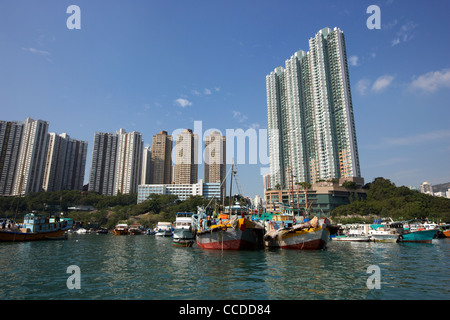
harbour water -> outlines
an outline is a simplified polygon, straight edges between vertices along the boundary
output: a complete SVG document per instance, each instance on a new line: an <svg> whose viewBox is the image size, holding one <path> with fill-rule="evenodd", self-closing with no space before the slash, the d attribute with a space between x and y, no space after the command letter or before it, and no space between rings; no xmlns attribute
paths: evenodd
<svg viewBox="0 0 450 320"><path fill-rule="evenodd" d="M436 239L430 244L400 243L358 243L330 241L326 250L316 251L263 250L257 251L213 251L203 250L196 246L184 248L172 246L172 239L145 235L123 236L88 234L71 234L67 240L8 243L0 243L0 265L1 271L0 300L74 300L111 300L119 299L142 300L301 300L341 300L380 299L423 300L427 299L450 300L450 239ZM66 269L73 265L78 266L80 271L80 289L68 289L67 280L73 274ZM367 283L372 274L368 269L371 265L379 267L380 289L369 289Z"/></svg>

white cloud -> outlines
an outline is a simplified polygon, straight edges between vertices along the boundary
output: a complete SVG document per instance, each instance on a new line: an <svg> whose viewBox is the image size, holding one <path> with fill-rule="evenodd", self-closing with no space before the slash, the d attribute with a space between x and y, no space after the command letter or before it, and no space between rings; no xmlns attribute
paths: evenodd
<svg viewBox="0 0 450 320"><path fill-rule="evenodd" d="M354 55L355 56L350 56L348 60L350 65L353 66L357 66L359 65L358 62L359 59L358 56Z"/></svg>
<svg viewBox="0 0 450 320"><path fill-rule="evenodd" d="M204 94L208 95L212 94L211 90L207 88L204 89Z"/></svg>
<svg viewBox="0 0 450 320"><path fill-rule="evenodd" d="M401 42L405 42L409 41L414 38L414 34L413 31L417 26L418 25L411 21L406 22L408 23L403 24L400 28L400 30L396 33L396 37L392 40L391 45L394 46L400 44Z"/></svg>
<svg viewBox="0 0 450 320"><path fill-rule="evenodd" d="M187 100L188 99L178 98L180 99L176 99L175 102L177 104L181 107L184 108L187 106L191 106L192 104L193 103Z"/></svg>
<svg viewBox="0 0 450 320"><path fill-rule="evenodd" d="M378 78L377 79L372 86L372 91L379 92L383 90L389 86L392 82L394 80L394 76L390 75L385 75Z"/></svg>
<svg viewBox="0 0 450 320"><path fill-rule="evenodd" d="M51 55L50 52L42 50L40 50L33 48L29 47L31 48L23 48L21 49L29 52L30 52L34 54L37 54L43 56L49 56Z"/></svg>
<svg viewBox="0 0 450 320"><path fill-rule="evenodd" d="M414 89L420 89L427 92L434 92L443 87L450 88L450 69L442 69L444 70L429 72L418 77L412 81L411 86Z"/></svg>
<svg viewBox="0 0 450 320"><path fill-rule="evenodd" d="M238 111L234 111L233 109L232 114L233 112L233 118L238 120L238 121L242 123L243 122L245 122L248 118L247 116Z"/></svg>
<svg viewBox="0 0 450 320"><path fill-rule="evenodd" d="M367 79L362 79L357 82L356 87L357 91L362 95L364 95L367 91L370 85L370 81Z"/></svg>

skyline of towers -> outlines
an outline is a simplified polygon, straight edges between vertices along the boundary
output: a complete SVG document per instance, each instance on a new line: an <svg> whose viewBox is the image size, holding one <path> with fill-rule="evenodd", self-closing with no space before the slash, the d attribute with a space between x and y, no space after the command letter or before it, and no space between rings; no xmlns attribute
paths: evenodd
<svg viewBox="0 0 450 320"><path fill-rule="evenodd" d="M293 182L316 182L320 180L360 177L360 170L346 53L344 34L339 28L322 28L314 37L309 39L309 52L300 50L285 61L285 67L276 67L266 78L270 165L270 182L272 186L278 185L286 187L290 178L286 176L288 169L292 174Z"/></svg>
<svg viewBox="0 0 450 320"><path fill-rule="evenodd" d="M0 121L0 195L7 196L24 196L31 192L54 191L69 189L81 189L84 182L87 142L72 139L65 133L58 135L54 133L48 133L49 123L42 120L35 120L29 117L24 122L14 121Z"/></svg>

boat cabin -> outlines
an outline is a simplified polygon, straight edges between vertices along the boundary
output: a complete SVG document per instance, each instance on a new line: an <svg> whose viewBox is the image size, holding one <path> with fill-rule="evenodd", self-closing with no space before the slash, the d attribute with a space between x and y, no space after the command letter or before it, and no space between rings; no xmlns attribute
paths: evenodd
<svg viewBox="0 0 450 320"><path fill-rule="evenodd" d="M23 232L48 232L60 230L67 230L73 228L73 219L55 217L49 218L43 215L38 214L34 212L25 215L24 219L23 228Z"/></svg>

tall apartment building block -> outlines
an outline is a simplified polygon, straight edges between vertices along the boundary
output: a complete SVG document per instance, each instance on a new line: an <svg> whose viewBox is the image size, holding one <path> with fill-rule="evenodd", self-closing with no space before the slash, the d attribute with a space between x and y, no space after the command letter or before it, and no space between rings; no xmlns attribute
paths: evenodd
<svg viewBox="0 0 450 320"><path fill-rule="evenodd" d="M14 182L19 156L24 126L23 122L13 121L0 121L0 195L13 195Z"/></svg>
<svg viewBox="0 0 450 320"><path fill-rule="evenodd" d="M279 185L286 188L291 177L287 177L287 171L292 172L293 182L315 182L322 180L361 177L360 170L349 78L344 36L340 29L323 28L313 38L309 39L309 52L299 51L285 61L285 67L278 67L266 77L270 164L271 170L270 177L272 186Z"/></svg>
<svg viewBox="0 0 450 320"><path fill-rule="evenodd" d="M49 133L48 147L46 164L43 183L43 187L44 191L75 190L81 190L84 182L85 167L87 151L87 142L71 139L70 136L65 133L59 135L55 133Z"/></svg>
<svg viewBox="0 0 450 320"><path fill-rule="evenodd" d="M114 187L116 166L116 162L118 139L117 133L108 133L96 132L94 135L94 139L89 182L89 191L93 191L105 195L113 195L114 191Z"/></svg>
<svg viewBox="0 0 450 320"><path fill-rule="evenodd" d="M226 169L226 136L221 136L219 132L213 131L210 135L205 137L204 166L204 179L205 183L222 183L221 188L221 195L218 196L219 199L225 195L226 181L225 183Z"/></svg>
<svg viewBox="0 0 450 320"><path fill-rule="evenodd" d="M168 135L166 131L162 131L157 134L153 135L152 146L151 162L150 183L153 184L168 184L172 183L172 136Z"/></svg>
<svg viewBox="0 0 450 320"><path fill-rule="evenodd" d="M127 133L122 128L118 132L119 141L118 142L118 146L116 166L116 173L114 191L114 196L119 193L124 194L133 193L137 192L137 188L140 183L141 178L143 142L141 133L135 131Z"/></svg>
<svg viewBox="0 0 450 320"><path fill-rule="evenodd" d="M186 129L181 133L177 135L176 146L176 157L174 171L174 184L194 184L198 182L198 135L193 133L191 129Z"/></svg>
<svg viewBox="0 0 450 320"><path fill-rule="evenodd" d="M42 120L34 120L31 118L27 118L24 122L24 127L21 142L12 195L26 195L31 192L38 192L42 191L42 187L47 153L48 135L48 129L49 123Z"/></svg>

